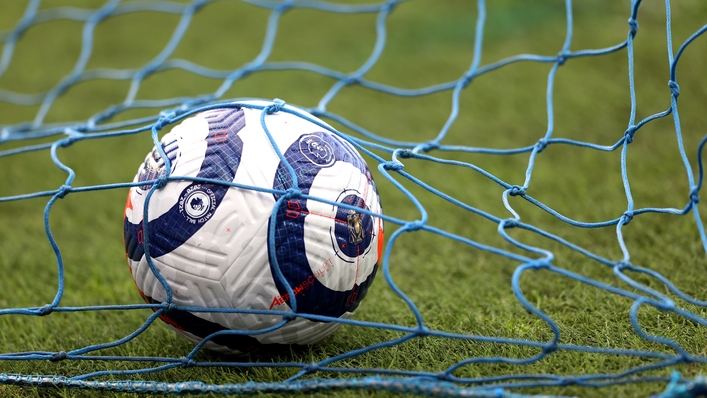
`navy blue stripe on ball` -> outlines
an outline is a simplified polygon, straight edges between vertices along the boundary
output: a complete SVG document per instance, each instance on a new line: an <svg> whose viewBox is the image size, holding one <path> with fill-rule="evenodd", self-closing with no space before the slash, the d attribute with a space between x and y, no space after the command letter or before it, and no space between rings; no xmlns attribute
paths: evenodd
<svg viewBox="0 0 707 398"><path fill-rule="evenodd" d="M150 255L155 258L162 256L173 251L198 232L215 211L230 187L218 184L192 183L183 190L179 199L166 213L149 222L150 240ZM243 110L239 108L213 109L201 115L208 121L209 132L206 138L207 146L204 159L196 177L232 182L241 160L243 143L238 133L245 125L245 115ZM124 221L124 235L126 254L134 261L138 261L145 255L142 235L143 225L131 223L126 217Z"/></svg>
<svg viewBox="0 0 707 398"><path fill-rule="evenodd" d="M199 317L187 311L173 309L163 312L160 316L161 320L179 330L185 331L201 339L203 339L214 333L229 329L217 323L212 322ZM263 346L256 338L251 336L238 334L232 334L228 335L220 335L213 338L210 341L224 347L244 353L254 353L261 350ZM144 300L149 304L161 304L149 296L143 295Z"/></svg>
<svg viewBox="0 0 707 398"><path fill-rule="evenodd" d="M313 273L307 258L304 237L304 218L310 216L304 199L294 198L283 202L276 214L276 224L274 240L277 262L282 273L295 294L298 312L335 317L339 317L345 313L354 311L366 294L375 276L377 265L366 280L346 291L336 291L328 288L318 280L332 263L316 264L312 265L317 273ZM313 182L320 170L331 166L338 161L352 164L364 175L369 175L367 167L358 154L337 137L327 133L317 132L304 135L283 152L285 158L297 175L298 189L308 195ZM273 299L272 308L276 305L290 304L286 286L275 275L274 262L268 249L271 271L280 296ZM282 161L277 170L273 185L274 189L286 190L292 187L293 181L285 165ZM332 247L332 256L337 254ZM359 204L366 206L362 199ZM280 195L274 195L276 201ZM370 236L366 242L370 245Z"/></svg>

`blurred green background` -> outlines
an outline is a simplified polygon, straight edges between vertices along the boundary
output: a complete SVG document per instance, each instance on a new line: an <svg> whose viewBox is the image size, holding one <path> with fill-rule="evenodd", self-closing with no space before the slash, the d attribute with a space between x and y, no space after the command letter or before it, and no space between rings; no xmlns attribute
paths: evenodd
<svg viewBox="0 0 707 398"><path fill-rule="evenodd" d="M428 327L449 332L544 341L552 339L552 329L518 303L511 288L511 276L520 263L423 231L403 234L394 244L389 268L396 285L415 302ZM69 194L53 206L48 220L65 264L65 291L61 306L111 305L141 303L126 265L122 245L122 220L126 188ZM364 78L400 88L417 88L458 80L472 62L476 2L465 0L413 0L399 4L387 19L387 42L381 58ZM442 144L506 149L533 145L547 133L546 86L551 63L520 62L479 76L462 92L460 114ZM626 49L606 56L570 59L559 69L554 86L554 136L610 146L623 137L631 112ZM620 151L602 152L565 145L550 145L537 157L528 194L566 216L585 223L619 218L628 206L621 179ZM641 339L632 329L628 311L634 302L544 270L525 273L520 282L526 299L557 321L562 333L560 343L675 353L670 347ZM39 307L51 302L57 289L57 261L45 235L43 213L49 197L0 203L0 308ZM371 54L376 38L376 13L339 14L310 9L292 9L282 16L269 62L304 61L347 73L357 70ZM208 68L231 71L251 61L260 53L270 11L244 2L220 1L201 7L170 59L185 59ZM661 272L686 294L706 300L705 252L692 216L645 214L636 217L622 230L634 264ZM140 327L152 311L57 313L44 317L0 315L0 352L65 351L120 339ZM342 89L326 109L380 136L403 141L424 142L435 138L449 116L452 100L451 90L408 99L352 85ZM559 0L526 1L489 1L481 66L518 54L557 55L566 37L565 3ZM83 22L61 19L32 25L17 42L5 73L0 76L0 90L25 94L45 93L73 70L81 50ZM672 115L641 127L628 149L627 170L636 207L685 207L691 188L678 149ZM142 68L163 50L179 21L180 14L145 11L110 17L97 25L86 70ZM480 356L526 358L539 354L538 348L429 337L364 354L333 364L345 368L378 368L438 372L466 358ZM148 132L120 137L82 141L56 151L59 159L77 173L73 188L131 181L153 142ZM664 4L644 1L638 16L640 27L634 43L637 120L670 108ZM575 374L615 373L657 361L649 358L558 351L531 365L473 364L460 368L453 375L468 378L512 374ZM403 170L465 203L503 218L511 217L500 199L504 188L471 169L408 159ZM707 64L707 41L703 36L690 45L678 65L679 113L687 155L696 173L698 141L705 135L707 92L702 65ZM236 81L222 98L280 98L300 107L315 107L336 80L306 71L258 71ZM627 39L629 1L575 1L572 50L606 48ZM100 79L74 84L54 101L43 123L78 123L126 99L131 81ZM53 164L48 149L0 158L0 198L60 188L68 175ZM396 176L425 205L430 225L478 242L527 255L503 240L493 222L459 208ZM523 220L615 262L622 258L614 226L587 230L572 227L517 196L509 200ZM402 335L396 332L345 326L320 345L260 361L315 362ZM131 378L165 381L198 380L210 383L244 383L248 381L280 381L297 373L298 368L264 368L183 368ZM705 327L674 314L645 306L638 311L642 328L649 333L673 339L690 353L704 358L707 345ZM146 77L135 98L146 100L196 96L214 92L223 82L179 70L167 70ZM556 266L632 291L610 268L529 231L508 230L519 241L553 252ZM138 338L122 346L99 352L104 355L179 357L188 354L193 346L157 322ZM355 318L414 327L414 315L379 275ZM104 369L137 369L154 364L105 361L0 361L0 373L75 375ZM432 156L469 162L512 184L523 185L529 154L493 155L431 151ZM593 389L571 386L523 390L517 392L596 396L647 396L663 390L666 383L640 383ZM691 0L672 4L673 50L707 21L707 3ZM379 173L375 175L386 215L412 221L421 217L412 202ZM0 127L34 120L40 107L0 102ZM28 1L0 0L0 32L16 26ZM92 396L90 392L24 389L0 386L0 395L37 396ZM659 281L639 273L630 277L676 300L679 306L705 317L707 311L673 297ZM83 10L101 7L104 1L43 1L40 10L72 5ZM108 122L158 115L161 108L134 108L120 113ZM0 151L57 141L60 136L0 143ZM706 372L706 365L694 363L676 366L687 379ZM199 353L198 361L234 360L209 353ZM351 391L341 395L383 395L387 393ZM642 374L669 376L670 368ZM317 373L319 377L349 377L338 373ZM342 133L358 134L332 122ZM399 226L387 223L386 236ZM351 0L330 3L373 4Z"/></svg>

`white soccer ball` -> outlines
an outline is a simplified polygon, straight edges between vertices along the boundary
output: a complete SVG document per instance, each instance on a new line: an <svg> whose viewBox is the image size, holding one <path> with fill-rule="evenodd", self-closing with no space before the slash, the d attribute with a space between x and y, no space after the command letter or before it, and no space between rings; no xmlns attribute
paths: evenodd
<svg viewBox="0 0 707 398"><path fill-rule="evenodd" d="M265 122L277 147L296 174L296 188L285 162L279 158L260 121L262 109L248 109L247 104L262 106L271 103L247 102L240 107L226 107L205 111L182 121L161 139L161 144L171 163L171 176L211 179L271 190L297 189L311 198L285 198L274 211L281 194L192 180L171 181L151 195L147 215L149 253L155 267L172 292L173 303L180 306L273 311L290 311L290 299L285 286L276 275L276 264L295 295L297 313L346 318L352 315L365 295L376 273L383 246L383 226L381 218L314 199L319 198L381 214L379 197L368 167L352 145L326 129L287 111L294 110L314 120L315 116L288 106L265 117ZM167 291L150 268L146 258L143 214L151 182L165 173L165 162L154 147L139 169L134 181L147 183L130 189L125 211L124 228L125 249L132 275L141 294L147 303L161 303L167 300ZM254 352L269 344L312 344L325 338L340 326L340 322L323 322L297 317L279 328L265 333L220 335L207 342L206 348L231 353ZM163 313L160 319L195 343L215 332L225 330L256 331L272 327L284 321L281 314L237 313L172 310ZM269 238L271 223L275 234Z"/></svg>

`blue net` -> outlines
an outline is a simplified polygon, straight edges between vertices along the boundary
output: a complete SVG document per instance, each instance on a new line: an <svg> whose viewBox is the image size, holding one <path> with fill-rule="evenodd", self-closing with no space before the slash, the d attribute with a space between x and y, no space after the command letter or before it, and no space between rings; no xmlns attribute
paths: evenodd
<svg viewBox="0 0 707 398"><path fill-rule="evenodd" d="M243 394L372 390L425 395L499 397L541 393L575 394L578 388L648 384L659 397L699 396L707 391L704 379L706 315L702 273L707 240L698 207L704 172L702 160L704 121L701 66L707 15L704 5L643 4L639 1L584 5L567 1L519 2L440 4L398 0L360 4L314 1L112 1L76 7L32 0L13 4L0 19L0 159L4 176L0 202L3 284L0 306L4 353L0 354L0 394L16 386L150 393ZM279 97L330 123L367 158L381 188L387 237L377 282L355 319L327 319L345 324L326 345L268 357L231 358L207 353L161 331L160 314L182 308L169 301L141 305L138 296L116 297L115 279L81 278L116 263L111 250L84 246L58 234L57 228L89 241L110 223L85 205L104 200L94 195L77 207L60 207L74 197L127 191L134 168L116 174L112 155L140 160L162 133L186 117L215 107L234 106L249 98L271 98L267 105L249 105L265 114L285 111ZM40 272L25 267L38 243L48 241L54 256ZM639 13L647 20L646 43L661 38L668 48L652 59L640 42ZM135 325L139 326L113 340L85 325ZM25 319L51 319L88 329L49 330ZM645 181L677 158L685 174ZM609 186L622 187L622 209L602 201ZM621 96L621 126L599 120L612 118L610 97ZM18 291L53 290L47 304L24 298ZM530 191L548 179L565 181L555 192ZM686 98L689 131L684 136L677 98ZM528 103L544 103L545 117L522 114ZM474 116L493 114L492 122L475 131L471 108ZM652 144L666 157L631 158L632 150L643 156ZM592 70L607 68L617 80L604 84ZM104 152L88 169L79 163L97 149ZM44 210L41 224L21 221L23 213L39 214ZM153 191L181 177L171 175L153 181ZM498 52L484 42L502 43L504 38L517 41ZM586 197L596 206L576 208L567 203ZM407 119L407 124L381 124L375 118ZM595 85L604 97L573 103L572 98L591 98ZM404 265L430 263L422 275ZM326 48L327 29L342 29ZM278 312L285 323L305 314ZM563 21L564 41L550 28ZM484 291L486 282L502 281L502 287ZM101 150L87 143L120 142ZM437 168L432 180L420 178L428 168ZM503 98L499 92L516 86L520 91ZM435 107L442 120L424 119ZM630 168L649 170L634 179ZM457 299L438 300L448 289ZM587 36L607 39L598 47ZM651 193L634 201L634 191ZM589 161L572 170L573 160ZM679 70L688 83L679 87ZM453 48L469 49L461 58ZM495 207L481 197L492 194ZM81 289L101 292L97 299ZM133 283L121 264L123 279ZM595 231L585 238L575 231ZM87 333L89 341L70 335ZM433 63L441 55L448 63Z"/></svg>

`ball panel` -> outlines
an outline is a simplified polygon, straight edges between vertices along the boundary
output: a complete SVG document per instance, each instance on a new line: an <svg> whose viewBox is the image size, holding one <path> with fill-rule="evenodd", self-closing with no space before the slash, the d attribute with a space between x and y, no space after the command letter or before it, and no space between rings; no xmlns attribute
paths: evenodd
<svg viewBox="0 0 707 398"><path fill-rule="evenodd" d="M307 253L311 264L317 264L323 261L329 261L338 272L332 273L325 283L330 289L339 290L350 289L353 284L359 284L368 277L374 265L378 263L378 248L379 224L372 216L342 207L328 204L309 198L306 203L311 213L321 217L306 217L305 222L305 240L307 244ZM380 214L378 199L370 179L351 164L337 161L338 170L324 170L314 179L309 195L316 197L365 209ZM338 176L350 176L343 187L327 183L332 180L346 180ZM351 270L352 276L340 275L341 270ZM325 258L319 257L318 253L325 253L329 256ZM349 281L349 286L342 286L341 281ZM320 236L328 236L330 239L322 240Z"/></svg>
<svg viewBox="0 0 707 398"><path fill-rule="evenodd" d="M337 222L337 210L331 205L323 206L321 202L296 198L281 201L275 222L275 258L269 258L273 276L277 275L277 266L285 278L284 282L274 277L280 296L273 299L272 308L289 304L289 295L285 283L289 284L297 299L297 312L337 317L354 310L365 294L376 264L375 257L365 263L359 279L358 272L360 253L356 253L348 263L336 260L337 248L314 244L309 247L310 242L324 241ZM310 196L313 186L327 187L327 199L336 201L343 190L368 191L368 180L365 175L367 169L364 162L347 142L329 133L314 131L310 133L300 135L299 139L283 152L285 159L296 173L298 188L303 194ZM366 222L369 228L367 237L359 212L351 215L353 229L359 228L355 239L361 238L361 243L365 244L364 250L368 248L373 237L373 222ZM285 190L291 187L293 182L285 163L281 161L273 185L274 189ZM341 234L348 236L348 212L346 232ZM280 199L280 195L274 194L275 200ZM338 197L328 197L333 193ZM317 208L309 209L310 204Z"/></svg>
<svg viewBox="0 0 707 398"><path fill-rule="evenodd" d="M194 236L213 215L228 190L227 186L194 182L186 186L180 193L176 202L164 213L149 222L149 230L154 231L150 236L150 253L152 257L160 257L183 245L190 237ZM243 109L230 109L213 110L200 115L207 121L209 130L205 139L206 145L200 168L195 177L215 179L232 182L240 161L243 144L237 133L246 125ZM139 244L143 229L142 224L132 223L127 216L124 223L124 235L135 235ZM159 191L152 194L151 201L158 204L174 202L171 192ZM144 253L144 245L134 244L125 249L131 259L137 261ZM138 173L138 181L153 175L154 172ZM181 150L181 154L194 153L189 146ZM144 203L144 197L137 188L135 193L140 195L140 202ZM181 136L187 136L189 131L179 130ZM164 174L164 162L161 170L157 171L160 175ZM168 140L173 147L174 135ZM136 239L130 239L132 244Z"/></svg>

